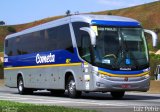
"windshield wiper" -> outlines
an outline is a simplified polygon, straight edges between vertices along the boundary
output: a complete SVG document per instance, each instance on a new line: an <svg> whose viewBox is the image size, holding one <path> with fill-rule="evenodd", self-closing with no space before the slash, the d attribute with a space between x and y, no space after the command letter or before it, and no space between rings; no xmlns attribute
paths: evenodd
<svg viewBox="0 0 160 112"><path fill-rule="evenodd" d="M132 60L130 60L132 56L132 58L136 68L139 69L139 65L138 62L135 57L129 50L128 45L125 39L121 33L120 34L120 30L119 29L120 43L120 47L117 52L116 55L117 53L117 57L120 57L119 59L117 58L116 62L113 64L113 67L117 67L116 68L120 67L121 63L124 62L125 62L124 66L125 68L125 65L130 65L130 61ZM130 67L132 66L127 66Z"/></svg>
<svg viewBox="0 0 160 112"><path fill-rule="evenodd" d="M139 65L138 62L135 57L129 50L128 45L125 39L123 37L123 42L125 45L125 51L124 49L125 53L125 59L128 59L130 55L130 57L132 57L132 60L133 59L137 69L139 69ZM127 58L127 53L129 56ZM130 58L130 59L131 59L131 58Z"/></svg>

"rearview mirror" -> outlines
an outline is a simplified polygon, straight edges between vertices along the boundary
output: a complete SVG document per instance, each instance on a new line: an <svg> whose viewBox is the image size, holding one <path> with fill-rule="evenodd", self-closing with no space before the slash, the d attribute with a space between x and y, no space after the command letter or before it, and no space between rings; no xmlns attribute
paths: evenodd
<svg viewBox="0 0 160 112"><path fill-rule="evenodd" d="M91 43L94 47L96 44L96 34L95 33L91 28L87 27L83 27L81 28L80 29L80 30L88 32L90 36L91 42Z"/></svg>
<svg viewBox="0 0 160 112"><path fill-rule="evenodd" d="M153 31L145 29L144 28L144 32L145 32L151 35L152 37L152 41L153 47L156 47L157 45L157 38L158 40L157 34Z"/></svg>

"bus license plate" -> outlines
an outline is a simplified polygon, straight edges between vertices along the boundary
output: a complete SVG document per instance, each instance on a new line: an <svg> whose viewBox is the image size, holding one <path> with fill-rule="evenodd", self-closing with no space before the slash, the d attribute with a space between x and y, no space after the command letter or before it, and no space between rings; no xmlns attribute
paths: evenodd
<svg viewBox="0 0 160 112"><path fill-rule="evenodd" d="M128 88L132 87L128 84L125 84L121 85L121 88Z"/></svg>

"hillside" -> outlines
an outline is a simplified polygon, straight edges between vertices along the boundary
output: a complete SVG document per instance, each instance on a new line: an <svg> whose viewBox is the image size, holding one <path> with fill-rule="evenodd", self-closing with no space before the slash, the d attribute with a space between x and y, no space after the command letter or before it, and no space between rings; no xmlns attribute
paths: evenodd
<svg viewBox="0 0 160 112"><path fill-rule="evenodd" d="M160 2L152 2L152 3L141 5L133 7L126 8L117 10L106 11L98 12L92 12L92 14L100 14L107 15L107 14L118 15L133 18L141 22L144 28L156 30L160 38ZM3 43L5 36L11 33L12 33L13 28L17 32L25 29L28 28L41 24L47 22L60 18L64 17L62 16L55 16L57 17L52 17L43 19L38 21L35 21L30 23L18 25L8 26L0 26L0 51L4 50L3 49ZM151 46L151 43L149 38L149 46ZM8 28L9 27L10 27L12 28ZM11 29L11 31L9 30Z"/></svg>
<svg viewBox="0 0 160 112"><path fill-rule="evenodd" d="M160 28L160 2L152 2L152 3L140 5L138 6L127 8L117 10L105 11L92 13L95 14L101 14L105 15L109 14L123 16L133 18L141 22L143 27L146 28L152 29L159 28Z"/></svg>

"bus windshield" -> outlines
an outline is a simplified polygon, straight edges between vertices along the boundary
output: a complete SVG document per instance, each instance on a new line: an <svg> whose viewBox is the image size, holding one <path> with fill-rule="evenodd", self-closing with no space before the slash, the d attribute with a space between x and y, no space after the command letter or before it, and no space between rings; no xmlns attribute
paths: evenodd
<svg viewBox="0 0 160 112"><path fill-rule="evenodd" d="M142 28L124 28L110 27L98 26L97 29L96 45L93 49L94 53L94 62L96 66L106 68L117 70L136 70L145 68L149 66L148 52L145 37Z"/></svg>

